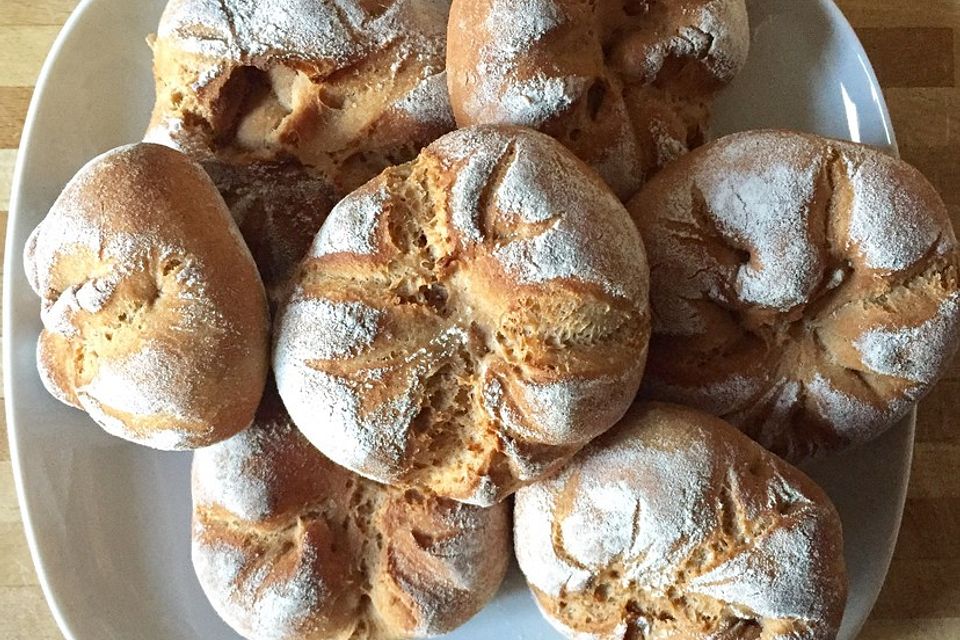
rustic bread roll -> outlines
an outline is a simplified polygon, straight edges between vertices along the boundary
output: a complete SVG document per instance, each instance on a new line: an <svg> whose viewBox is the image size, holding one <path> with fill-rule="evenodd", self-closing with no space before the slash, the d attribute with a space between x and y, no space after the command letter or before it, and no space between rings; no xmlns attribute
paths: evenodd
<svg viewBox="0 0 960 640"><path fill-rule="evenodd" d="M725 418L769 449L792 460L870 440L898 421L937 382L956 350L960 315L957 244L946 209L934 189L916 170L871 148L789 132L763 131L729 136L684 158L655 178L629 206L650 251L654 321L650 366L642 393L647 398L683 402Z"/></svg>
<svg viewBox="0 0 960 640"><path fill-rule="evenodd" d="M503 499L519 486L553 471L589 441L614 424L631 404L642 375L649 329L647 274L642 241L623 207L598 176L548 136L516 127L481 127L450 133L427 148L415 162L389 169L336 206L325 224L302 267L290 300L275 324L274 368L280 393L296 424L320 450L337 462L365 476L389 484L429 488L440 495L485 506Z"/></svg>
<svg viewBox="0 0 960 640"><path fill-rule="evenodd" d="M24 260L28 280L42 300L43 331L38 342L38 367L46 387L61 401L84 410L109 433L159 449L188 449L208 445L233 435L252 421L268 372L269 324L264 290L251 257L221 197L200 167L178 152L157 145L141 144L117 148L89 162L70 182L26 244Z"/></svg>
<svg viewBox="0 0 960 640"><path fill-rule="evenodd" d="M267 211L251 207L234 215L248 219L259 217L280 222L240 227L249 243L304 248L299 230L306 226L308 242L320 227L333 202L378 174L385 167L413 159L422 147L454 127L445 81L445 31L450 0L391 0L387 2L315 0L170 0L153 41L157 100L146 140L171 145L204 162L229 202L232 183L219 180L225 173L240 176L249 168L246 203L265 205L275 197L270 176L273 163L284 163L283 189L292 189L291 179L299 172L307 192L322 191L322 195L298 206L284 197ZM254 251L270 292L276 300L289 273L289 256ZM295 221L283 220L286 209Z"/></svg>
<svg viewBox="0 0 960 640"><path fill-rule="evenodd" d="M705 140L711 100L716 91L733 79L746 61L750 38L745 0L595 0L453 0L449 24L448 83L457 125L501 123L531 126L556 137L600 173L621 198L627 199L638 190L647 175Z"/></svg>
<svg viewBox="0 0 960 640"><path fill-rule="evenodd" d="M368 640L432 636L450 631L477 613L494 595L504 575L510 553L509 516L506 504L484 509L461 504L416 491L384 487L353 474L323 457L293 426L274 391L268 390L253 426L230 440L195 453L193 472L194 507L193 560L200 583L217 612L241 635L251 640Z"/></svg>
<svg viewBox="0 0 960 640"><path fill-rule="evenodd" d="M515 541L517 558L544 615L565 637L583 639L659 638L793 640L828 640L836 637L844 609L846 585L840 517L825 493L801 472L767 452L720 419L684 407L655 403L635 405L622 423L587 447L557 476L519 490L515 503Z"/></svg>

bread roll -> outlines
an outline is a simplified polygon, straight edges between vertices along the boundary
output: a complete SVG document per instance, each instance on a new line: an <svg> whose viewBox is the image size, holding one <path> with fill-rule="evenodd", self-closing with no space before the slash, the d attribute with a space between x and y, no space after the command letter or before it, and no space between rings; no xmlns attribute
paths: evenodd
<svg viewBox="0 0 960 640"><path fill-rule="evenodd" d="M268 370L268 321L264 290L252 259L221 197L201 168L180 153L160 146L143 144L117 148L92 160L69 182L51 210L29 238L24 253L25 271L32 287L41 298L43 327L38 344L38 367L45 385L57 399L85 411L109 433L159 449L187 449L205 446L233 435L252 421Z"/></svg>
<svg viewBox="0 0 960 640"><path fill-rule="evenodd" d="M745 0L673 0L666 2L607 0L453 0L449 24L448 83L457 125L514 124L534 127L555 137L598 171L624 200L636 192L647 175L706 139L712 95L736 76L746 60L750 37Z"/></svg>
<svg viewBox="0 0 960 640"><path fill-rule="evenodd" d="M415 162L389 169L341 202L330 215L302 267L290 300L276 320L274 362L279 390L296 424L319 449L338 463L372 479L399 486L426 487L443 496L485 506L503 499L521 485L551 472L621 417L633 399L642 374L648 337L647 272L642 241L624 208L597 175L550 137L516 127L481 127L450 133L427 148Z"/></svg>
<svg viewBox="0 0 960 640"><path fill-rule="evenodd" d="M557 476L519 490L515 505L515 542L518 561L546 618L568 638L587 639L657 638L791 640L828 640L836 637L844 609L846 586L840 519L826 494L802 473L766 451L720 419L681 406L651 403L636 405L622 423L587 447Z"/></svg>
<svg viewBox="0 0 960 640"><path fill-rule="evenodd" d="M217 612L239 633L250 640L372 640L432 636L450 631L474 615L493 597L503 577L510 554L509 516L506 504L487 509L458 504L416 491L388 488L354 475L323 457L293 426L274 391L268 391L253 426L230 440L197 452L194 458L193 560L201 585Z"/></svg>
<svg viewBox="0 0 960 640"><path fill-rule="evenodd" d="M450 0L396 0L389 2L314 0L170 0L163 14L153 44L157 99L146 139L176 147L205 163L228 202L234 179L249 169L245 211L232 210L238 218L273 220L241 228L250 244L305 248L300 231L305 228L308 243L335 202L388 166L413 159L422 147L454 127L445 81L445 31ZM290 272L288 255L254 251L272 298L278 301ZM299 172L303 190L314 193L319 185L323 196L306 204L282 198L267 210L249 205L267 205L275 198L271 167L277 162L285 166L279 181L285 191L294 187L292 180Z"/></svg>
<svg viewBox="0 0 960 640"><path fill-rule="evenodd" d="M867 147L790 132L760 131L726 137L682 159L657 176L629 206L651 256L654 327L650 365L642 394L647 398L681 402L724 417L766 447L793 460L871 440L899 420L942 376L957 348L960 305L957 243L946 209L933 187L912 167Z"/></svg>

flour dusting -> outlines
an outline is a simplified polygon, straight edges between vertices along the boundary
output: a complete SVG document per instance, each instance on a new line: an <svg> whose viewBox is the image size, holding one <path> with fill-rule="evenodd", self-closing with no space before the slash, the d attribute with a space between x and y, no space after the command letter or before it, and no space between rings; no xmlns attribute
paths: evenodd
<svg viewBox="0 0 960 640"><path fill-rule="evenodd" d="M864 363L871 370L884 375L894 376L919 383L927 383L936 379L956 350L956 345L960 336L960 292L956 292L941 301L934 316L915 327L869 330L855 340L854 346L860 353Z"/></svg>

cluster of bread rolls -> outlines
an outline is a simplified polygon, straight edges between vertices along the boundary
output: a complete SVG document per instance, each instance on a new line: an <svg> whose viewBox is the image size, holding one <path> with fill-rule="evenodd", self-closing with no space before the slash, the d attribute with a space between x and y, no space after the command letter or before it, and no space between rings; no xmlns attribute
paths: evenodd
<svg viewBox="0 0 960 640"><path fill-rule="evenodd" d="M960 251L941 199L914 168L867 147L784 131L750 131L708 143L710 100L743 67L750 39L744 0L171 0L153 39L157 101L145 141L96 157L72 179L24 249L26 272L42 303L37 367L51 395L86 412L109 433L161 449L199 449L194 456L193 560L200 583L219 616L248 640L392 639L432 636L454 630L494 598L510 556L510 497L517 559L544 616L568 638L835 638L843 615L847 588L839 517L826 494L789 462L867 442L895 423L935 384L956 350L960 328Z"/></svg>

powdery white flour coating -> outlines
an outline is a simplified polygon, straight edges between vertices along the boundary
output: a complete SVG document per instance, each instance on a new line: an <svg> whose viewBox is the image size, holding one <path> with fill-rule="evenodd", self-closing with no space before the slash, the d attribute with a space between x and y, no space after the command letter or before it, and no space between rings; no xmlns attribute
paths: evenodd
<svg viewBox="0 0 960 640"><path fill-rule="evenodd" d="M309 544L302 544L292 570L279 581L269 562L253 562L244 548L223 540L203 540L207 524L198 517L194 522L193 564L202 585L218 615L249 638L268 640L289 640L292 631L308 623L312 611L331 595L321 576L314 575L314 564L317 560L316 548ZM268 519L277 513L277 483L283 476L270 466L280 455L290 455L293 444L282 437L292 438L294 434L279 424L266 426L260 422L232 439L206 449L195 456L193 470L194 502L197 507L220 505L240 521L254 522Z"/></svg>
<svg viewBox="0 0 960 640"><path fill-rule="evenodd" d="M898 421L935 384L951 361L960 339L960 291L957 242L945 206L931 185L913 167L865 146L782 131L759 131L729 136L697 150L657 176L629 205L650 253L654 325L650 366L642 395L648 398L682 402L724 417L774 452L794 460L872 440Z"/></svg>
<svg viewBox="0 0 960 640"><path fill-rule="evenodd" d="M482 392L484 409L492 419L505 419L503 427L513 435L553 445L562 445L570 439L571 431L588 430L590 421L615 422L623 413L621 387L629 384L634 372L629 371L621 376L601 376L591 380L537 383L520 380L514 381L512 386L516 389L515 400L519 402L528 417L526 422L516 418L516 409L506 402L509 397L504 391L501 379L493 375L488 377ZM514 419L499 418L506 415L513 415Z"/></svg>
<svg viewBox="0 0 960 640"><path fill-rule="evenodd" d="M921 261L930 248L939 244L944 233L942 223L935 217L924 214L936 196L931 186L925 183L916 188L896 188L902 180L903 166L897 159L878 153L860 153L850 150L847 169L853 192L853 204L850 216L849 243L860 251L867 266L873 269L894 272L906 270Z"/></svg>
<svg viewBox="0 0 960 640"><path fill-rule="evenodd" d="M483 238L479 217L483 192L498 163L502 161L508 152L509 140L498 139L496 148L488 144L482 148L482 153L475 153L480 144L478 139L462 142L459 146L446 144L446 140L439 142L438 146L443 154L455 161L461 161L466 163L455 178L450 190L449 205L451 223L467 242L480 243Z"/></svg>
<svg viewBox="0 0 960 640"><path fill-rule="evenodd" d="M876 328L863 333L855 342L855 346L862 355L864 364L871 370L881 374L914 381L921 384L936 377L948 365L952 350L951 346L957 342L960 328L957 318L960 314L960 292L954 292L941 301L935 315L915 327L905 327L890 329Z"/></svg>
<svg viewBox="0 0 960 640"><path fill-rule="evenodd" d="M480 509L413 492L388 488L360 478L323 457L295 428L272 388L267 394L253 426L233 438L195 453L193 468L193 563L201 586L217 613L248 640L305 640L316 637L373 640L432 636L451 631L476 613L495 594L507 566L509 535L507 506Z"/></svg>
<svg viewBox="0 0 960 640"><path fill-rule="evenodd" d="M824 493L799 471L763 450L729 425L706 414L673 405L637 404L620 425L585 448L560 474L519 490L515 503L515 543L518 561L544 615L569 638L674 637L736 637L736 631L743 623L758 628L758 637L818 640L835 637L843 613L846 588L839 517Z"/></svg>
<svg viewBox="0 0 960 640"><path fill-rule="evenodd" d="M803 390L808 393L816 411L832 424L836 424L839 432L851 442L864 442L874 437L870 425L889 422L902 415L916 402L908 395L891 403L887 406L878 408L875 404L857 395L838 389L836 384L823 376L818 374L803 386Z"/></svg>
<svg viewBox="0 0 960 640"><path fill-rule="evenodd" d="M290 415L310 441L334 461L363 475L384 482L394 481L403 470L403 459L411 437L412 422L419 412L418 396L422 395L424 379L439 367L441 361L450 357L465 343L465 334L455 327L445 331L411 354L393 361L354 372L350 377L333 375L320 369L318 361L341 361L361 355L382 332L378 321L384 314L357 302L333 304L326 300L302 299L296 292L277 328L277 346L274 363L278 387L282 390ZM371 408L363 401L388 375L402 379L403 392Z"/></svg>
<svg viewBox="0 0 960 640"><path fill-rule="evenodd" d="M691 580L689 588L691 592L726 602L733 602L737 610L772 619L783 619L797 616L812 619L822 616L826 607L821 588L817 581L820 560L811 551L819 542L815 536L819 534L818 523L807 519L791 529L777 529L754 540L748 548L702 575Z"/></svg>
<svg viewBox="0 0 960 640"><path fill-rule="evenodd" d="M274 52L297 52L306 59L322 58L343 59L356 54L359 47L351 32L360 27L366 15L356 2L301 0L231 0L227 3L216 0L173 0L167 6L157 32L158 38L175 38L186 51L207 56L240 60Z"/></svg>
<svg viewBox="0 0 960 640"><path fill-rule="evenodd" d="M404 96L394 103L393 108L400 112L405 114L417 122L430 123L442 123L452 130L454 126L447 88L446 70L428 76L422 80Z"/></svg>
<svg viewBox="0 0 960 640"><path fill-rule="evenodd" d="M589 83L589 79L575 76L557 77L547 77L541 73L524 80L511 84L499 98L492 98L501 110L501 117L506 121L522 126L537 127L550 117L572 106L578 96ZM477 102L483 102L486 98L478 97Z"/></svg>
<svg viewBox="0 0 960 640"><path fill-rule="evenodd" d="M764 380L753 376L734 375L714 384L705 384L706 392L702 392L698 389L691 390L685 386L673 385L657 380L649 383L649 394L654 395L670 396L675 398L675 402L689 406L699 403L704 403L698 408L713 415L726 415L738 409L763 393L766 387Z"/></svg>
<svg viewBox="0 0 960 640"><path fill-rule="evenodd" d="M630 579L644 576L662 590L672 585L674 577L669 569L706 541L711 518L703 496L712 479L710 459L712 452L696 444L683 451L663 451L640 448L626 436L616 438L614 446L593 445L579 455L556 477L520 490L517 495L515 513L518 558L529 583L553 596L586 590L596 579L594 568L628 557L636 558L637 566L631 570ZM642 494L637 487L641 484L666 489ZM625 469L633 469L636 479L623 478ZM566 491L569 482L574 484L575 492ZM619 426L615 430L618 434L625 427Z"/></svg>
<svg viewBox="0 0 960 640"><path fill-rule="evenodd" d="M405 38L422 38L423 44L437 46L429 40L444 39L443 24L436 16L446 14L445 0L394 0L382 11L373 11L357 0L170 0L158 26L157 37L176 41L184 51L212 58L249 62L263 56L291 57L309 61L328 60L343 64L374 48L382 47L393 41L403 42Z"/></svg>
<svg viewBox="0 0 960 640"><path fill-rule="evenodd" d="M492 253L502 268L521 284L537 284L564 279L600 285L608 294L636 300L647 294L641 265L646 261L643 248L629 219L618 215L608 215L600 222L596 211L616 211L620 209L616 197L599 180L581 178L584 168L572 155L558 152L560 147L544 147L543 138L519 135L511 128L475 127L444 136L427 150L436 155L444 168L456 173L449 206L450 219L457 232L470 242L481 243L487 240L479 226L481 197L499 168L503 173L491 194L504 218L516 225L530 225L531 233L516 233L517 239L498 243Z"/></svg>
<svg viewBox="0 0 960 640"><path fill-rule="evenodd" d="M499 62L509 62L513 56L527 51L539 40L566 20L561 7L553 0L534 0L530 2L519 2L515 0L497 0L492 3L484 25L489 32L499 32L501 37L498 41L490 43L493 58Z"/></svg>
<svg viewBox="0 0 960 640"><path fill-rule="evenodd" d="M808 215L815 196L819 151L814 145L786 145L764 163L757 162L741 173L736 167L738 159L756 150L746 139L743 147L734 143L726 147L714 161L725 170L706 170L693 178L697 193L703 194L705 209L711 213L718 232L735 246L751 255L751 261L741 266L734 284L740 299L749 304L784 309L790 309L806 301L818 286L823 268L820 252L815 243L802 241L808 233Z"/></svg>
<svg viewBox="0 0 960 640"><path fill-rule="evenodd" d="M113 412L145 416L162 416L185 421L197 421L203 419L197 409L184 402L183 394L184 380L192 374L195 368L189 359L167 348L155 346L147 340L139 350L124 358L101 363L92 379L85 385L76 389L77 397L83 407L93 415L98 412L106 413L102 407L109 407Z"/></svg>
<svg viewBox="0 0 960 640"><path fill-rule="evenodd" d="M647 276L642 241L621 204L602 182L559 144L544 135L511 127L482 127L450 133L426 149L417 161L388 171L338 204L321 230L290 299L276 320L274 366L279 390L296 424L318 448L337 462L370 479L403 486L428 487L441 495L479 505L502 500L520 485L550 472L623 415L633 398L643 369L647 324Z"/></svg>
<svg viewBox="0 0 960 640"><path fill-rule="evenodd" d="M294 357L310 357L320 360L333 360L355 355L373 342L379 330L379 325L383 314L375 309L358 302L333 302L325 300L304 299L294 293L293 301L289 304L285 321L295 324L308 323L315 325L315 330L302 336L295 346Z"/></svg>
<svg viewBox="0 0 960 640"><path fill-rule="evenodd" d="M269 584L268 579L272 577L269 568L263 565L242 579L242 584L230 597L222 598L215 595L208 596L218 615L226 621L231 621L247 618L249 626L245 629L245 636L259 640L289 640L292 630L306 623L311 610L318 606L324 594L325 585L311 574L312 549L307 547L296 571L286 582ZM250 563L247 557L234 548L214 545L197 546L192 554L197 573L205 578L204 585L229 585L238 583L242 574ZM248 611L254 607L257 615L250 616Z"/></svg>
<svg viewBox="0 0 960 640"><path fill-rule="evenodd" d="M704 140L713 93L734 78L745 62L749 46L748 17L744 0L682 0L666 3L627 3L610 0L586 3L571 0L456 0L452 1L447 59L452 106L459 125L510 124L533 127L555 136L600 173L622 199L632 196L648 174Z"/></svg>
<svg viewBox="0 0 960 640"><path fill-rule="evenodd" d="M137 253L145 250L146 241L125 233L107 233L91 220L82 206L71 201L92 188L100 173L118 164L120 159L134 147L119 147L92 159L78 171L69 184L68 194L61 196L64 204L57 211L57 224L41 222L28 244L28 252L24 257L27 275L34 290L40 291L53 288L54 267L72 251L101 253L118 265L121 275L136 268ZM68 289L68 299L76 300L78 288ZM171 248L161 245L157 248L170 253ZM70 304L56 300L53 305ZM82 307L78 301L70 307ZM89 286L85 282L81 287Z"/></svg>
<svg viewBox="0 0 960 640"><path fill-rule="evenodd" d="M508 82L515 70L515 57L528 52L543 37L563 23L566 19L559 5L552 0L535 0L531 2L519 2L515 0L497 0L492 3L483 26L487 31L499 35L485 44L481 52L486 60L472 77L476 84L473 94L468 98L466 109L473 114L493 109L498 115L498 121L537 128L548 119L570 106L576 98L582 83L571 77L549 77L542 73ZM456 27L460 30L476 29L475 25L461 23ZM501 91L504 83L508 83L507 89Z"/></svg>

